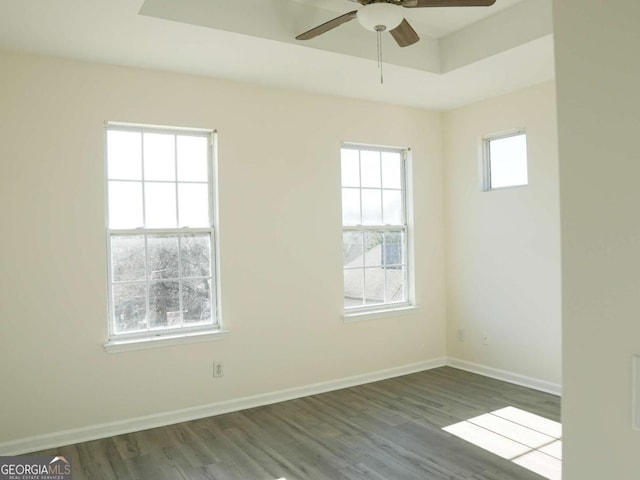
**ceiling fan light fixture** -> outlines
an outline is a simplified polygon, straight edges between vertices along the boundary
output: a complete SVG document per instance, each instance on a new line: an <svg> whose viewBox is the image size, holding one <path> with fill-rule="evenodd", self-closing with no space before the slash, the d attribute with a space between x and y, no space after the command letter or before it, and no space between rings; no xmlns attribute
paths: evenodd
<svg viewBox="0 0 640 480"><path fill-rule="evenodd" d="M404 18L402 8L398 5L386 3L373 3L362 6L357 13L357 18L360 24L365 28L372 31L387 31L392 30L399 26Z"/></svg>

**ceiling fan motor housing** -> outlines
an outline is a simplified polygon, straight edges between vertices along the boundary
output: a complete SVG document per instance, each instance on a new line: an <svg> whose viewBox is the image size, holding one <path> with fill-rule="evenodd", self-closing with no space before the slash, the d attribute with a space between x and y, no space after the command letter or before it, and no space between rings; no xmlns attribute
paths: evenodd
<svg viewBox="0 0 640 480"><path fill-rule="evenodd" d="M363 6L358 10L357 17L360 24L365 28L372 31L379 31L392 30L401 24L404 18L403 9L399 5L387 3L372 3Z"/></svg>

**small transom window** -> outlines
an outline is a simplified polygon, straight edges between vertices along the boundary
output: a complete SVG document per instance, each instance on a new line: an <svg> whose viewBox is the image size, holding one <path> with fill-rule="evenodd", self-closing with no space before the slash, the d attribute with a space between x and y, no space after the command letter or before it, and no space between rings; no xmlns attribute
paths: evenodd
<svg viewBox="0 0 640 480"><path fill-rule="evenodd" d="M518 130L512 132L488 136L483 139L483 163L484 171L483 186L485 191L511 187L524 186L528 184L527 149L526 131Z"/></svg>

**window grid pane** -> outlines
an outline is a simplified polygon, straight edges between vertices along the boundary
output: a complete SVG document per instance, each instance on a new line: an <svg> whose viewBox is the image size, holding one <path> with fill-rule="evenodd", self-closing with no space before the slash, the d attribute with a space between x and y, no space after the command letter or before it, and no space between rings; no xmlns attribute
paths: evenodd
<svg viewBox="0 0 640 480"><path fill-rule="evenodd" d="M127 229L143 227L144 221L144 206L143 183L135 181L108 181L108 190L109 200L108 204L109 212L109 223L111 228Z"/></svg>
<svg viewBox="0 0 640 480"><path fill-rule="evenodd" d="M175 181L176 177L175 154L175 136L163 133L146 133L143 135L144 157L144 174L145 180L158 181Z"/></svg>
<svg viewBox="0 0 640 480"><path fill-rule="evenodd" d="M405 212L405 196L404 151L366 147L344 146L341 151L343 199L343 243L344 305L346 309L377 307L408 302L407 226Z"/></svg>
<svg viewBox="0 0 640 480"><path fill-rule="evenodd" d="M108 154L108 178L114 180L142 180L142 155L141 132L113 131L107 131L107 140L109 147Z"/></svg>
<svg viewBox="0 0 640 480"><path fill-rule="evenodd" d="M147 330L147 305L146 284L143 282L130 282L113 285L112 289L113 315L114 327L116 331L121 332L143 331Z"/></svg>
<svg viewBox="0 0 640 480"><path fill-rule="evenodd" d="M210 150L211 134L171 131L162 129L107 126L107 162L109 238L109 261L111 325L110 330L112 335L142 336L158 334L156 330L173 331L185 328L209 328L217 324L214 270L214 236L211 205ZM140 175L136 178L113 178L112 172L121 176L135 177L135 170L127 162L139 162ZM135 193L134 197L122 195L122 191ZM137 145L140 150L137 158L133 151Z"/></svg>

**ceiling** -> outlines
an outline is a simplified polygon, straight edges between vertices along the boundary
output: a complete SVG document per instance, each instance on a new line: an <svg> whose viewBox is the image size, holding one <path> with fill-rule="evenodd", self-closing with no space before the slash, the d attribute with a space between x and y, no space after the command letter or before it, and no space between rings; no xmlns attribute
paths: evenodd
<svg viewBox="0 0 640 480"><path fill-rule="evenodd" d="M376 55L376 34L364 30L356 21L345 24L315 39L304 42L294 40L296 35L341 14L358 8L359 4L342 0L0 0L0 48L25 51L128 66L136 66L203 75L293 89L438 110L445 110L549 80L554 77L551 0L499 0L491 7L404 9L407 18L421 37L421 41L411 47L399 48L387 34L383 39L384 85L380 84Z"/></svg>
<svg viewBox="0 0 640 480"><path fill-rule="evenodd" d="M523 0L497 0L496 4L490 8L414 8L405 10L406 17L413 24L419 24L424 32L428 32L431 37L439 38L494 14L501 10L508 8ZM314 5L318 8L334 12L338 15L358 8L357 4L350 3L344 0L292 0L307 5Z"/></svg>

